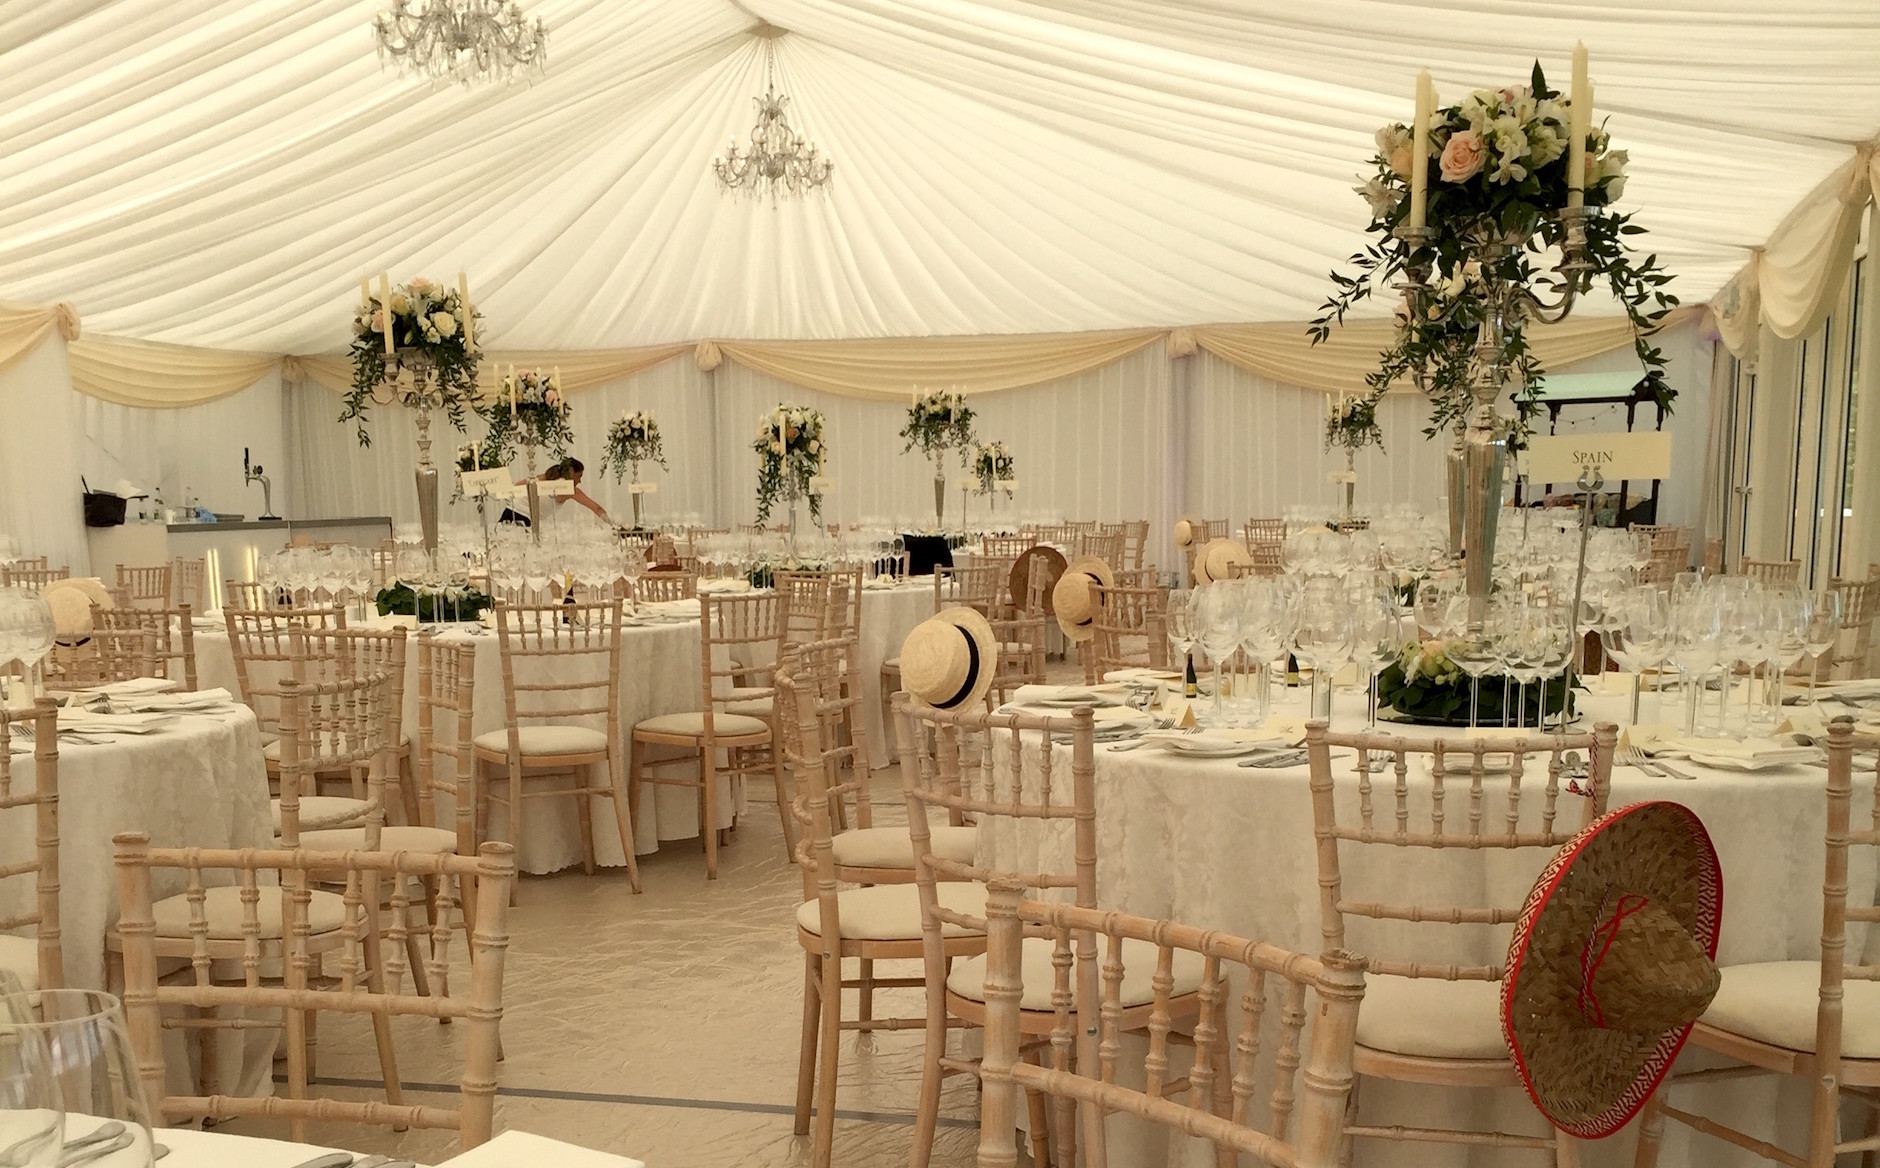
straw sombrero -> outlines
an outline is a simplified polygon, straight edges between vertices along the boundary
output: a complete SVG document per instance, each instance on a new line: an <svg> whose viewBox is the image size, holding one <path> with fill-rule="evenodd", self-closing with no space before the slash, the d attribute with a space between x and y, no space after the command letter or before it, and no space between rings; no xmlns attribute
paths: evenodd
<svg viewBox="0 0 1880 1168"><path fill-rule="evenodd" d="M1094 636L1093 622L1100 606L1100 600L1092 590L1093 585L1112 589L1115 585L1114 573L1106 562L1096 556L1081 556L1068 564L1053 589L1053 611L1060 629L1069 640L1079 643L1091 640Z"/></svg>
<svg viewBox="0 0 1880 1168"><path fill-rule="evenodd" d="M108 589L98 579L81 577L50 581L39 592L52 611L56 636L67 639L88 636L93 627L92 609L94 605L103 609L113 609L117 604Z"/></svg>
<svg viewBox="0 0 1880 1168"><path fill-rule="evenodd" d="M1015 608L1022 611L1029 602L1030 585L1034 569L1041 574L1044 582L1043 609L1048 616L1054 612L1052 591L1065 570L1067 562L1062 552L1048 545L1036 545L1026 550L1015 559L1008 581L1010 597Z"/></svg>
<svg viewBox="0 0 1880 1168"><path fill-rule="evenodd" d="M1537 1108L1560 1130L1587 1140L1615 1133L1641 1108L1671 1066L1693 1023L1705 1012L1721 981L1714 963L1721 921L1722 880L1717 854L1699 818L1688 808L1672 802L1646 802L1606 814L1581 831L1553 859L1534 885L1515 927L1502 988L1502 1024L1515 1066Z"/></svg>
<svg viewBox="0 0 1880 1168"><path fill-rule="evenodd" d="M1251 566L1252 559L1245 546L1238 541L1228 538L1218 538L1208 542L1194 557L1194 583L1201 584L1233 578L1233 565Z"/></svg>
<svg viewBox="0 0 1880 1168"><path fill-rule="evenodd" d="M1173 536L1176 547L1186 550L1193 545L1196 534L1196 525L1194 521L1185 517L1176 522L1172 529Z"/></svg>
<svg viewBox="0 0 1880 1168"><path fill-rule="evenodd" d="M901 688L926 704L939 709L969 708L982 701L990 688L998 663L999 644L985 616L971 607L951 607L917 625L904 639L900 656Z"/></svg>

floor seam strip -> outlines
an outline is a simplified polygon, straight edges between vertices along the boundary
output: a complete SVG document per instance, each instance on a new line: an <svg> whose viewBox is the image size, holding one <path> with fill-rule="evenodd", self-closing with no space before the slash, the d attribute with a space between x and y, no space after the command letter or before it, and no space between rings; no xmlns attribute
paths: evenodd
<svg viewBox="0 0 1880 1168"><path fill-rule="evenodd" d="M717 1110L742 1113L794 1115L794 1105L595 1092L509 1086L497 1087L498 1097L601 1103L697 1110ZM913 1114L860 1111L838 1108L836 1118L853 1121L911 1126L917 1120ZM315 1077L310 1085L383 1090L385 1084L379 1080ZM454 1094L461 1092L460 1085L404 1081L400 1084L404 1090L431 1093ZM940 1127L977 1129L978 1121L941 1116L938 1121ZM276 1076L275 1082L284 1084L285 1078Z"/></svg>

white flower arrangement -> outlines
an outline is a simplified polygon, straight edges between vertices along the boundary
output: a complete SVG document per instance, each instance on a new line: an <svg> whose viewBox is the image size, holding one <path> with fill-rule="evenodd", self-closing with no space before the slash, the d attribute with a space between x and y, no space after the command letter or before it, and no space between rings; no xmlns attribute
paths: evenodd
<svg viewBox="0 0 1880 1168"><path fill-rule="evenodd" d="M1353 453L1367 446L1375 445L1382 448L1383 435L1376 417L1377 398L1365 395L1354 397L1337 397L1328 399L1326 428L1324 441L1327 449L1336 446Z"/></svg>
<svg viewBox="0 0 1880 1168"><path fill-rule="evenodd" d="M757 501L757 522L767 522L773 504L779 496L808 498L812 520L820 521L820 495L810 492L810 480L821 473L826 455L824 440L825 418L821 411L793 405L781 404L760 416L752 447L760 459Z"/></svg>
<svg viewBox="0 0 1880 1168"><path fill-rule="evenodd" d="M1008 487L1001 487L1015 478L1015 460L1010 450L1000 441L978 444L974 449L970 470L978 484L974 493L982 495L990 494L996 489L1004 489L1008 497L1011 493Z"/></svg>
<svg viewBox="0 0 1880 1168"><path fill-rule="evenodd" d="M512 368L500 381L498 397L478 410L490 427L484 449L484 465L502 465L507 463L514 443L548 448L558 459L567 455L574 438L568 419L570 410L558 373L543 374L540 370L516 370Z"/></svg>
<svg viewBox="0 0 1880 1168"><path fill-rule="evenodd" d="M624 412L609 428L606 439L606 453L603 465L603 474L610 470L617 482L629 469L636 475L639 462L654 462L664 470L667 466L663 451L663 439L657 423L651 414L645 411Z"/></svg>
<svg viewBox="0 0 1880 1168"><path fill-rule="evenodd" d="M904 440L904 453L918 448L925 457L938 457L951 449L965 452L973 442L972 426L974 411L966 405L963 394L947 391L935 391L916 398L908 411L908 420L899 434Z"/></svg>
<svg viewBox="0 0 1880 1168"><path fill-rule="evenodd" d="M389 289L387 294L370 294L363 299L352 321L354 377L340 420L356 422L360 445L371 445L364 418L374 400L395 400L406 407L444 409L453 426L462 430L466 413L476 406L476 373L481 354L469 345L466 314L482 315L466 308L458 291L431 280L420 278ZM393 350L388 352L386 333L389 327ZM389 391L390 399L375 397Z"/></svg>

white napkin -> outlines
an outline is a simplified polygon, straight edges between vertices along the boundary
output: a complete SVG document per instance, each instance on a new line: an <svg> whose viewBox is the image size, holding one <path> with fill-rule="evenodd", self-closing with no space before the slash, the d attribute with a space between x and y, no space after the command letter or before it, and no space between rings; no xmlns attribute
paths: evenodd
<svg viewBox="0 0 1880 1168"><path fill-rule="evenodd" d="M1738 739L1688 737L1663 724L1636 726L1627 731L1625 742L1654 757L1683 758L1705 765L1727 769L1753 771L1779 766L1817 762L1823 757L1819 748L1794 745L1793 741L1757 737Z"/></svg>
<svg viewBox="0 0 1880 1168"><path fill-rule="evenodd" d="M746 592L751 590L751 585L749 581L744 579L722 578L713 578L697 580L696 591L704 593Z"/></svg>
<svg viewBox="0 0 1880 1168"><path fill-rule="evenodd" d="M644 1162L584 1148L520 1131L505 1131L484 1144L440 1164L437 1168L517 1168L524 1165L553 1166L557 1168L644 1168Z"/></svg>
<svg viewBox="0 0 1880 1168"><path fill-rule="evenodd" d="M1092 704L1108 706L1122 705L1125 695L1123 689L1117 686L1093 687L1078 685L1034 685L1023 685L1013 692L1009 705L1026 705L1089 698L1094 699Z"/></svg>
<svg viewBox="0 0 1880 1168"><path fill-rule="evenodd" d="M1182 681L1182 674L1171 671L1140 667L1133 667L1106 672L1103 676L1103 680L1108 683L1151 682Z"/></svg>
<svg viewBox="0 0 1880 1168"><path fill-rule="evenodd" d="M691 619L699 617L701 612L701 604L697 598L682 598L675 600L642 604L638 606L638 611L643 614L682 619Z"/></svg>
<svg viewBox="0 0 1880 1168"><path fill-rule="evenodd" d="M86 694L95 694L113 697L123 697L172 692L179 688L180 683L170 679L141 677L90 688L79 692Z"/></svg>
<svg viewBox="0 0 1880 1168"><path fill-rule="evenodd" d="M116 699L112 703L115 708L127 711L158 712L165 711L176 712L209 709L233 703L233 695L224 688L212 688L195 692L142 694Z"/></svg>

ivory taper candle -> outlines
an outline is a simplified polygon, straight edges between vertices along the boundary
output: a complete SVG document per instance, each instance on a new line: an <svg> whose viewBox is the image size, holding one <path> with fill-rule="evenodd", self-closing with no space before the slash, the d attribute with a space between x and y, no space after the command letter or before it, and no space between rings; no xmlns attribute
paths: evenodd
<svg viewBox="0 0 1880 1168"><path fill-rule="evenodd" d="M393 333L394 318L391 306L389 278L388 273L382 271L380 277L380 305L384 330L385 355L390 356L395 353L395 343Z"/></svg>
<svg viewBox="0 0 1880 1168"><path fill-rule="evenodd" d="M468 293L466 272L460 268L458 283L460 300L459 305L466 351L475 351L474 337L473 313Z"/></svg>
<svg viewBox="0 0 1880 1168"><path fill-rule="evenodd" d="M1415 119L1413 125L1411 175L1411 202L1409 214L1409 226L1413 229L1423 228L1426 223L1427 194L1429 162L1430 129L1434 105L1434 93L1428 69L1418 72L1416 89Z"/></svg>
<svg viewBox="0 0 1880 1168"><path fill-rule="evenodd" d="M1577 208L1583 205L1587 158L1586 147L1591 125L1592 89L1588 76L1586 48L1583 43L1577 43L1573 51L1569 117L1568 182L1568 207Z"/></svg>

